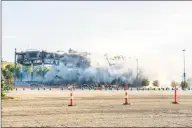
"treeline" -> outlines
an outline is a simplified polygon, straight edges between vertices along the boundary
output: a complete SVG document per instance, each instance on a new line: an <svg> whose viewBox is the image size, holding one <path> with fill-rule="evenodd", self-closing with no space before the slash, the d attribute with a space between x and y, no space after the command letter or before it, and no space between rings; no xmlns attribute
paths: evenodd
<svg viewBox="0 0 192 128"><path fill-rule="evenodd" d="M188 84L189 85L187 81L184 82L183 80L180 84L177 82L173 81L169 84L173 87L178 87L179 86L183 89L184 89L188 88ZM147 86L151 83L150 82L148 79L143 79L141 84L143 85L141 86ZM160 84L158 80L154 80L156 81L153 81L152 85L156 87L159 87Z"/></svg>
<svg viewBox="0 0 192 128"><path fill-rule="evenodd" d="M13 87L14 73L14 64L10 63L8 64L2 63L1 72L1 91L2 91L1 95L4 96L4 91L9 90ZM31 66L22 66L22 74L23 74L22 78L24 78L26 74L30 74L31 72ZM15 71L15 75L16 79L20 79L21 77L21 72L20 74L21 66L22 65L18 64L17 63ZM36 66L38 67L34 67L34 71L33 71L35 76L41 76L42 67L40 66ZM44 66L44 73L46 74L50 69L50 67L46 66Z"/></svg>
<svg viewBox="0 0 192 128"><path fill-rule="evenodd" d="M2 65L1 70L1 72L5 80L5 83L11 84L13 82L14 76L14 64L7 64L7 65L3 67ZM22 66L22 74L23 74L22 78L26 77L25 76L25 74L30 74L32 69L31 70L31 66ZM19 64L16 65L15 75L16 79L20 79L21 78L21 74L20 69L21 71L21 65ZM40 66L36 66L38 67L34 67L34 71L33 71L35 76L41 76L42 67ZM44 73L46 74L50 69L50 67L46 66L44 66Z"/></svg>

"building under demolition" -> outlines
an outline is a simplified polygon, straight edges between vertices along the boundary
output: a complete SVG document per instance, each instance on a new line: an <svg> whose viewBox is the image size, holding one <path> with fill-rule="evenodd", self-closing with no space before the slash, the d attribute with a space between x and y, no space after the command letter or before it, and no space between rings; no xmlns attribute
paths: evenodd
<svg viewBox="0 0 192 128"><path fill-rule="evenodd" d="M14 77L15 82L14 80L15 85L20 85L23 83L29 85L66 85L70 84L83 85L88 85L92 86L97 85L120 85L125 84L132 83L136 76L135 77L132 71L121 71L114 65L116 64L110 62L111 58L109 58L106 54L102 57L105 57L107 62L110 66L106 68L100 67L93 67L91 66L91 62L89 57L92 53L84 52L78 52L69 48L68 52L64 52L58 51L54 53L53 52L33 50L28 50L19 52L15 50L15 67L17 63L21 65L20 70L20 79L16 79L15 75ZM30 79L23 81L23 66L31 66ZM37 80L34 79L34 67L36 66L41 66L41 76L42 77ZM51 65L51 70L45 74L44 69L45 64L46 65ZM111 59L121 60L120 59L124 60L124 56L116 56Z"/></svg>
<svg viewBox="0 0 192 128"><path fill-rule="evenodd" d="M66 64L64 65L71 68L74 67L83 68L87 68L91 65L90 64L89 60L85 57L90 54L85 52L79 53L71 49L69 49L68 53L60 53L59 51L54 53L52 52L43 51L33 50L28 50L19 52L15 50L15 68L17 63L21 65L20 72L20 80L16 80L15 78L15 82L22 82L23 71L22 68L24 66L31 66L31 79L28 81L32 82L34 79L34 66L40 66L42 67L41 76L43 80L44 78L44 65L53 65L57 66L61 63Z"/></svg>

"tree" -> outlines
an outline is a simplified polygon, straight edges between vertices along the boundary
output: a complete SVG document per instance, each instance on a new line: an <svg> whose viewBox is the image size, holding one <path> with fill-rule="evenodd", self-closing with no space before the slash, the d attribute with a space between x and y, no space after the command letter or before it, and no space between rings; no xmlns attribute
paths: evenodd
<svg viewBox="0 0 192 128"><path fill-rule="evenodd" d="M7 65L6 65L5 69L9 70L11 73L14 73L14 64L9 64Z"/></svg>
<svg viewBox="0 0 192 128"><path fill-rule="evenodd" d="M182 81L181 84L182 89L186 89L188 87L188 83L185 81L186 82Z"/></svg>
<svg viewBox="0 0 192 128"><path fill-rule="evenodd" d="M5 96L5 92L3 91L7 90L8 91L13 89L13 86L10 84L6 84L5 82L5 78L1 72L1 97L4 98Z"/></svg>
<svg viewBox="0 0 192 128"><path fill-rule="evenodd" d="M42 74L41 75L42 71L42 67L40 66L34 68L34 72L36 76L41 76ZM50 67L46 66L44 66L44 74L46 74L50 69Z"/></svg>
<svg viewBox="0 0 192 128"><path fill-rule="evenodd" d="M149 80L147 79L143 79L142 82L142 86L148 86L149 84Z"/></svg>
<svg viewBox="0 0 192 128"><path fill-rule="evenodd" d="M158 87L159 86L159 82L160 81L156 80L154 81L153 82L153 86Z"/></svg>
<svg viewBox="0 0 192 128"><path fill-rule="evenodd" d="M2 72L4 77L8 82L9 84L10 82L13 78L13 73L11 72L7 69L4 69L6 70L2 70L4 71Z"/></svg>
<svg viewBox="0 0 192 128"><path fill-rule="evenodd" d="M2 69L4 75L6 78L6 73L10 74L6 71L12 72L11 73L14 77L14 67L15 69L14 64L9 64L7 65L6 65L4 69ZM21 68L20 64L17 64L16 67L15 73L17 74L15 74L18 79L20 76L20 66Z"/></svg>
<svg viewBox="0 0 192 128"><path fill-rule="evenodd" d="M5 96L4 91L5 82L4 84L5 80L5 79L2 73L1 75L1 97L4 97Z"/></svg>
<svg viewBox="0 0 192 128"><path fill-rule="evenodd" d="M178 83L174 81L172 81L171 84L172 87L174 87L178 86Z"/></svg>
<svg viewBox="0 0 192 128"><path fill-rule="evenodd" d="M41 76L41 72L42 68L39 66L37 67L35 67L34 70L34 74L37 76Z"/></svg>
<svg viewBox="0 0 192 128"><path fill-rule="evenodd" d="M46 66L44 67L45 75L49 70L50 72L50 67Z"/></svg>
<svg viewBox="0 0 192 128"><path fill-rule="evenodd" d="M25 72L30 73L32 71L30 66L24 66L24 68Z"/></svg>
<svg viewBox="0 0 192 128"><path fill-rule="evenodd" d="M20 70L21 66L22 65L18 64L16 66L15 74L16 78L20 78Z"/></svg>
<svg viewBox="0 0 192 128"><path fill-rule="evenodd" d="M9 64L5 66L3 70L2 68L2 73L6 81L6 82L10 83L11 80L13 80L14 74L13 76L14 72L14 64Z"/></svg>

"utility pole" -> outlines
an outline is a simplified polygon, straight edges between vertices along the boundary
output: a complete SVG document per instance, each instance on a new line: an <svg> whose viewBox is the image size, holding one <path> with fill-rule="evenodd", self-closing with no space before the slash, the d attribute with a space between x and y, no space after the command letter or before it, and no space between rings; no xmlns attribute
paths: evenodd
<svg viewBox="0 0 192 128"><path fill-rule="evenodd" d="M187 50L183 49L182 52L183 50L183 55L184 67L183 77L184 79L184 88L185 86L186 79L185 66L185 51Z"/></svg>
<svg viewBox="0 0 192 128"><path fill-rule="evenodd" d="M17 52L16 54L16 48L15 48L14 61L14 86L15 88L16 76L16 63L17 65L16 60L16 56Z"/></svg>
<svg viewBox="0 0 192 128"><path fill-rule="evenodd" d="M137 74L136 78L138 81L138 59L136 59L137 65Z"/></svg>

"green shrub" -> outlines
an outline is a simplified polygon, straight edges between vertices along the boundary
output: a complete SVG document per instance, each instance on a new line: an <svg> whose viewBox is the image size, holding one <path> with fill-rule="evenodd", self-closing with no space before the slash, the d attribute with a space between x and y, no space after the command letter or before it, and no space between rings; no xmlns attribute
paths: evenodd
<svg viewBox="0 0 192 128"><path fill-rule="evenodd" d="M153 82L153 86L158 87L159 87L159 82L160 81L156 80L154 81Z"/></svg>
<svg viewBox="0 0 192 128"><path fill-rule="evenodd" d="M147 79L143 79L141 84L143 85L141 86L148 86L149 84L149 80Z"/></svg>
<svg viewBox="0 0 192 128"><path fill-rule="evenodd" d="M185 81L186 82L182 81L181 84L182 89L186 89L188 87L188 83Z"/></svg>
<svg viewBox="0 0 192 128"><path fill-rule="evenodd" d="M1 91L1 97L4 97L5 95L4 91L2 89Z"/></svg>
<svg viewBox="0 0 192 128"><path fill-rule="evenodd" d="M9 90L13 90L13 88L14 88L12 84L8 84L4 86L4 90L9 91Z"/></svg>
<svg viewBox="0 0 192 128"><path fill-rule="evenodd" d="M171 84L172 87L176 87L178 84L174 81L172 81Z"/></svg>

